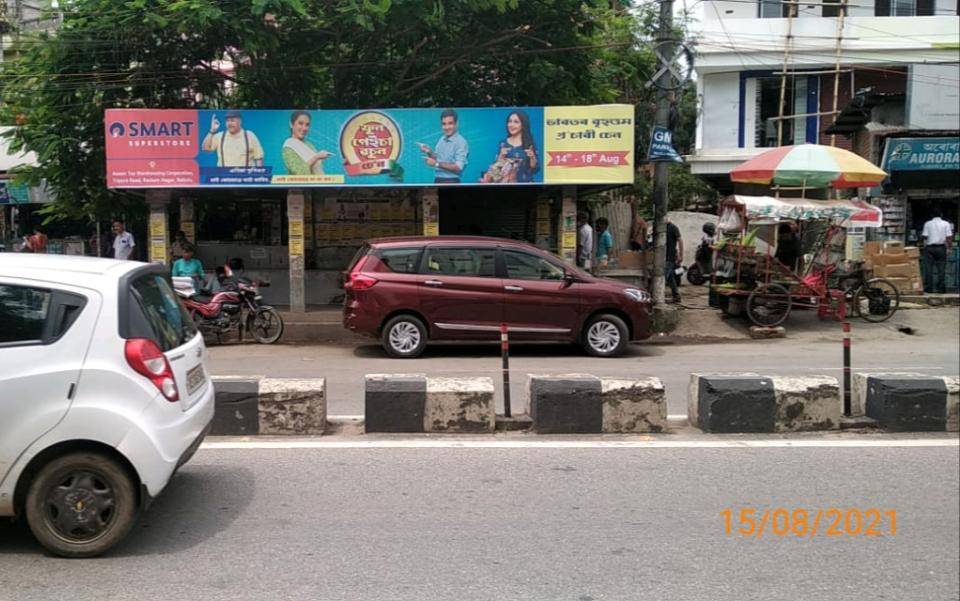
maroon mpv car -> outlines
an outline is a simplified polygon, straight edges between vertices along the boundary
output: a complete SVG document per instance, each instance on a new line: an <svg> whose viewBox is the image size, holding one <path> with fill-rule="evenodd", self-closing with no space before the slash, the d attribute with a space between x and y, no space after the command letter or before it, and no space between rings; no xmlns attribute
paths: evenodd
<svg viewBox="0 0 960 601"><path fill-rule="evenodd" d="M428 341L498 340L501 324L507 324L511 341L565 341L581 343L592 356L615 356L621 354L629 341L649 338L651 303L648 293L613 280L594 277L529 244L496 238L448 236L372 239L361 248L344 274L344 326L352 331L380 338L386 351L393 357L410 358L420 356Z"/></svg>

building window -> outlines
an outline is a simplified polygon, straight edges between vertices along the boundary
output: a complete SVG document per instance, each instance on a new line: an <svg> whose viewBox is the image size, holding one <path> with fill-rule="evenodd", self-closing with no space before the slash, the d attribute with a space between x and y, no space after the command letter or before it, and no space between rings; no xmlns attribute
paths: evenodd
<svg viewBox="0 0 960 601"><path fill-rule="evenodd" d="M757 78L755 115L756 119L754 147L776 147L780 111L781 78L777 76ZM780 145L800 144L808 141L806 132L808 97L810 90L808 76L788 77L784 93L782 129ZM794 115L800 115L794 118L789 118Z"/></svg>
<svg viewBox="0 0 960 601"><path fill-rule="evenodd" d="M934 15L935 9L935 0L876 0L875 7L875 16L930 16Z"/></svg>
<svg viewBox="0 0 960 601"><path fill-rule="evenodd" d="M781 0L760 0L759 7L759 18L783 18L788 16L789 5L782 3Z"/></svg>

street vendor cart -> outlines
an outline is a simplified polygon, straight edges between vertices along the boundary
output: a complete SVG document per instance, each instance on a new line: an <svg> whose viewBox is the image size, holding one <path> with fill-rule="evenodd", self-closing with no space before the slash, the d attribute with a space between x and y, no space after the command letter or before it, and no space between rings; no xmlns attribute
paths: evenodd
<svg viewBox="0 0 960 601"><path fill-rule="evenodd" d="M845 261L845 229L851 225L877 225L883 221L879 209L858 201L791 199L779 199L767 196L748 196L736 195L721 203L718 240L715 246L711 295L712 303L727 314L744 314L757 326L775 326L784 322L794 309L814 309L821 318L832 317L842 321L850 314L874 322L887 320L899 309L900 293L888 279L870 277L861 263ZM785 264L779 251L787 228L800 240L801 253L793 264Z"/></svg>

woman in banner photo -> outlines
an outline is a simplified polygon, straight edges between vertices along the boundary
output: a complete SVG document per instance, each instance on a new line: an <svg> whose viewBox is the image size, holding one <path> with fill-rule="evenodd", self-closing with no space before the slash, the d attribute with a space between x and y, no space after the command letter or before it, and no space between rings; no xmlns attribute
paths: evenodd
<svg viewBox="0 0 960 601"><path fill-rule="evenodd" d="M323 162L333 154L325 150L318 151L314 145L306 139L311 125L311 117L307 111L295 111L291 114L290 123L291 136L284 143L282 149L282 157L288 174L295 175L324 175Z"/></svg>
<svg viewBox="0 0 960 601"><path fill-rule="evenodd" d="M500 142L497 158L487 171L481 178L481 182L488 183L526 183L534 181L534 174L538 172L540 168L536 144L531 129L529 117L525 111L517 110L509 112L506 123L507 138Z"/></svg>

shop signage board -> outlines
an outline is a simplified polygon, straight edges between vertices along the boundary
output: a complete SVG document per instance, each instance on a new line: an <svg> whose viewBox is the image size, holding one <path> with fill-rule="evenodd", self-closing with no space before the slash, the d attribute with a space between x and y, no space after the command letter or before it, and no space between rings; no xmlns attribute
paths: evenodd
<svg viewBox="0 0 960 601"><path fill-rule="evenodd" d="M887 172L902 171L927 171L960 170L960 137L932 137L928 138L887 138L882 168Z"/></svg>
<svg viewBox="0 0 960 601"><path fill-rule="evenodd" d="M673 133L668 128L660 126L654 126L651 138L651 141L647 159L652 162L664 161L673 162L682 162L682 159L672 144Z"/></svg>
<svg viewBox="0 0 960 601"><path fill-rule="evenodd" d="M369 110L207 110L109 109L105 114L107 181L110 188L324 187L514 185L634 183L634 107L630 105L597 105L593 106L397 109Z"/></svg>

